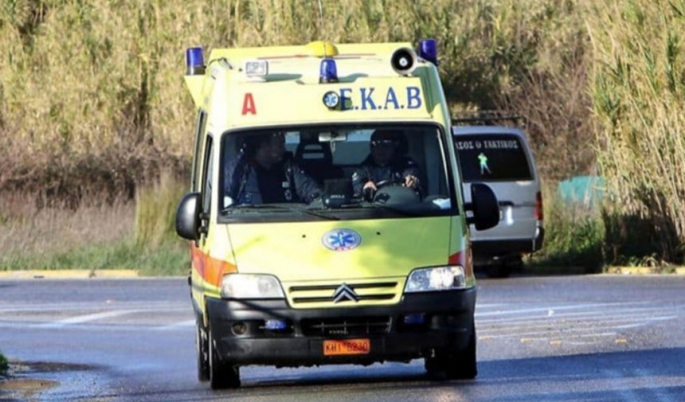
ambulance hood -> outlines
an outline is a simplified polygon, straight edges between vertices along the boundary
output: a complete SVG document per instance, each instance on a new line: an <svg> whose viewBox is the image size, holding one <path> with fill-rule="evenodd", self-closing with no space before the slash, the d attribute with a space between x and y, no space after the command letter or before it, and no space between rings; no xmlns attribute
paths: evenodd
<svg viewBox="0 0 685 402"><path fill-rule="evenodd" d="M226 226L233 251L237 269L241 273L273 274L285 282L318 281L382 278L406 276L413 268L447 264L450 247L450 217L417 218L283 223L231 224Z"/></svg>

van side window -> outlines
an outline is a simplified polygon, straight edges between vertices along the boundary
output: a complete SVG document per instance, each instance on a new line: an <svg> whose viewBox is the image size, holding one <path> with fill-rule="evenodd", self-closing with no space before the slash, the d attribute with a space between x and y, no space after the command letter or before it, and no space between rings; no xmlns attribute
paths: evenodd
<svg viewBox="0 0 685 402"><path fill-rule="evenodd" d="M210 211L211 202L213 186L212 179L212 175L214 160L214 155L213 138L208 135L206 143L203 166L204 166L202 177L202 214L208 215Z"/></svg>

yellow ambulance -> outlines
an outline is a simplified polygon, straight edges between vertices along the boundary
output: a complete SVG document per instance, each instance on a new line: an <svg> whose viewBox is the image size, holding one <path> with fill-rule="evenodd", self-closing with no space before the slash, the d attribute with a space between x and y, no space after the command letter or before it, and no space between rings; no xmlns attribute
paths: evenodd
<svg viewBox="0 0 685 402"><path fill-rule="evenodd" d="M411 43L336 44L320 41L298 46L214 49L206 58L202 48L187 48L185 81L196 106L197 119L190 190L179 203L175 224L178 235L190 241L192 264L189 280L191 298L197 320L196 335L198 378L216 389L239 387L241 366L262 365L282 367L403 362L424 358L427 372L449 378L473 378L477 375L474 315L476 287L471 258L469 231L491 228L499 221L498 203L491 189L482 183L471 183L469 203L465 204L451 131L451 121L438 72L435 40L422 40L415 49Z"/></svg>

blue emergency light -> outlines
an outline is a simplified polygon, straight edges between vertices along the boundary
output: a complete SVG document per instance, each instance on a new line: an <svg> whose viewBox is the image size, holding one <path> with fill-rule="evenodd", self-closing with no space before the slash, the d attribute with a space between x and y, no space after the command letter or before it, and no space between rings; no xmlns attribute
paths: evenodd
<svg viewBox="0 0 685 402"><path fill-rule="evenodd" d="M203 49L200 47L192 47L187 49L186 50L186 64L187 68L186 75L199 75L204 74L205 70L203 55Z"/></svg>
<svg viewBox="0 0 685 402"><path fill-rule="evenodd" d="M426 318L425 314L421 313L417 313L419 314L409 314L405 316L404 317L404 324L411 325L422 325L426 322Z"/></svg>
<svg viewBox="0 0 685 402"><path fill-rule="evenodd" d="M435 39L424 39L419 42L419 56L424 59L432 63L437 66L438 65L437 54L437 44Z"/></svg>
<svg viewBox="0 0 685 402"><path fill-rule="evenodd" d="M273 319L269 319L267 320L266 320L264 328L267 330L274 331L282 331L287 329L288 327L287 323L285 320Z"/></svg>
<svg viewBox="0 0 685 402"><path fill-rule="evenodd" d="M319 83L338 83L337 68L335 60L329 58L325 58L321 61L320 68L320 78Z"/></svg>

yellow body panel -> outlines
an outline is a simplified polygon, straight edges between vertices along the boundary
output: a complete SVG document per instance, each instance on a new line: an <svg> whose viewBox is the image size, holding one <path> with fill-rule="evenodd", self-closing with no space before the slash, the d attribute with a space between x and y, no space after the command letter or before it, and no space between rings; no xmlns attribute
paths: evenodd
<svg viewBox="0 0 685 402"><path fill-rule="evenodd" d="M402 219L366 220L342 222L272 223L241 225L227 225L234 250L238 271L242 273L272 273L285 282L357 280L372 277L376 278L406 276L414 267L446 264L449 256L450 220L447 216L421 219ZM361 235L360 245L351 250L333 251L323 245L323 237L333 229L352 229ZM411 232L406 231L411 224Z"/></svg>

